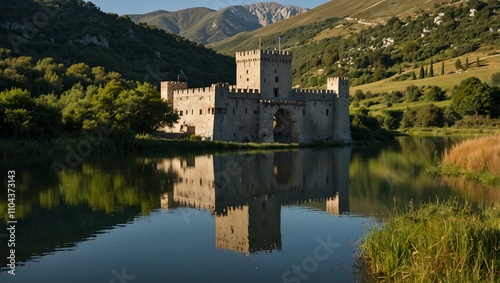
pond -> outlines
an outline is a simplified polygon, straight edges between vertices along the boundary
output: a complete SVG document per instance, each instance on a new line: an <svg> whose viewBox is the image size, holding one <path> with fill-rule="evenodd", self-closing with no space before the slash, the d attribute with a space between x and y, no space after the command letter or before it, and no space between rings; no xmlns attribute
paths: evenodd
<svg viewBox="0 0 500 283"><path fill-rule="evenodd" d="M357 266L358 246L369 229L381 221L393 209L404 209L409 205L457 196L476 202L487 202L499 197L495 193L481 189L471 193L456 182L433 177L425 171L456 140L452 138L404 137L391 142L365 146L314 148L280 151L253 151L168 157L160 156L105 156L83 159L68 166L57 166L69 160L32 160L2 161L3 183L8 184L7 171L15 170L16 197L15 202L15 275L10 274L9 259L2 255L0 278L2 282L306 282L361 282L363 277ZM6 193L0 197L0 253L5 256L12 253L9 243L8 202Z"/></svg>

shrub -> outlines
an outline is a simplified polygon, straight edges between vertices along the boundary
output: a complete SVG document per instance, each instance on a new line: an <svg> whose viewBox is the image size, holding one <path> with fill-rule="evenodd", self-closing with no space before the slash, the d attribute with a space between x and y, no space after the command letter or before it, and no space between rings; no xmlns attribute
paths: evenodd
<svg viewBox="0 0 500 283"><path fill-rule="evenodd" d="M202 139L202 137L198 135L193 134L189 136L189 140L192 141L201 141Z"/></svg>

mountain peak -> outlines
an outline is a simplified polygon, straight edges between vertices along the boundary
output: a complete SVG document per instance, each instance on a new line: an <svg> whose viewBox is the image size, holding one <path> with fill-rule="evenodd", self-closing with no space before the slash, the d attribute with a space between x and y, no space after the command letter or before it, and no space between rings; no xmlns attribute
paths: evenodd
<svg viewBox="0 0 500 283"><path fill-rule="evenodd" d="M308 9L290 5L286 6L273 2L266 2L249 5L240 5L227 7L217 11L211 10L207 8L193 8L181 10L173 12L161 11L157 11L146 14L130 15L130 18L135 22L145 22L167 31L175 33L185 37L193 41L204 44L217 42L233 36L239 33L244 32L252 31L257 29L308 11Z"/></svg>

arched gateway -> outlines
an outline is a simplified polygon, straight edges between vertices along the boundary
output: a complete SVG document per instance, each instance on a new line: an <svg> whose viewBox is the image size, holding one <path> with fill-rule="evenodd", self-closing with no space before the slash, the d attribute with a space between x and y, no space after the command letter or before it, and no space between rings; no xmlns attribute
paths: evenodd
<svg viewBox="0 0 500 283"><path fill-rule="evenodd" d="M288 143L292 142L292 120L291 113L286 109L280 109L273 115L273 132L274 142Z"/></svg>

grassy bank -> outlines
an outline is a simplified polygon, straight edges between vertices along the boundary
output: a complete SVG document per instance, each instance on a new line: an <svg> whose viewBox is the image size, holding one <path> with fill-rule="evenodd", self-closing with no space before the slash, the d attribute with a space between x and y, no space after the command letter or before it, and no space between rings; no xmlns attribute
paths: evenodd
<svg viewBox="0 0 500 283"><path fill-rule="evenodd" d="M62 138L44 142L19 140L4 140L0 142L0 158L17 157L27 156L34 157L46 157L64 155L75 152L82 156L107 153L138 153L136 154L161 153L170 154L183 153L229 151L257 149L283 149L298 148L299 144L261 143L243 143L211 141L173 140L160 139L149 137L134 137L127 139L123 139L105 138L97 142L93 143L85 138Z"/></svg>
<svg viewBox="0 0 500 283"><path fill-rule="evenodd" d="M462 176L468 179L480 182L489 186L500 186L500 135L484 137L464 141L455 145L445 153L440 164L436 167L432 168L431 171L437 174L451 176Z"/></svg>
<svg viewBox="0 0 500 283"><path fill-rule="evenodd" d="M500 246L500 210L491 207L477 211L473 211L470 205L460 203L454 199L444 203L435 203L422 205L418 210L413 210L412 206L407 213L393 212L382 226L371 230L361 246L362 252L360 258L362 265L373 281L397 282L497 282L500 278L500 254L498 250Z"/></svg>
<svg viewBox="0 0 500 283"><path fill-rule="evenodd" d="M482 136L492 135L496 134L500 134L500 130L495 128L467 128L445 127L428 127L426 128L412 128L404 130L403 133L410 135L417 135L415 136L421 135L428 136L426 135L445 136L463 136L467 137Z"/></svg>
<svg viewBox="0 0 500 283"><path fill-rule="evenodd" d="M44 141L13 140L0 140L0 158L19 157L48 157L64 155L73 155L84 156L112 153L156 154L198 153L227 151L250 150L266 150L291 149L305 147L324 147L340 145L335 143L319 142L307 144L301 144L293 143L289 144L283 143L257 143L253 142L245 143L214 141L205 141L189 139L170 139L158 138L150 136L136 136L127 131L115 131L106 136L100 133L88 134L82 134L81 136L60 138Z"/></svg>

